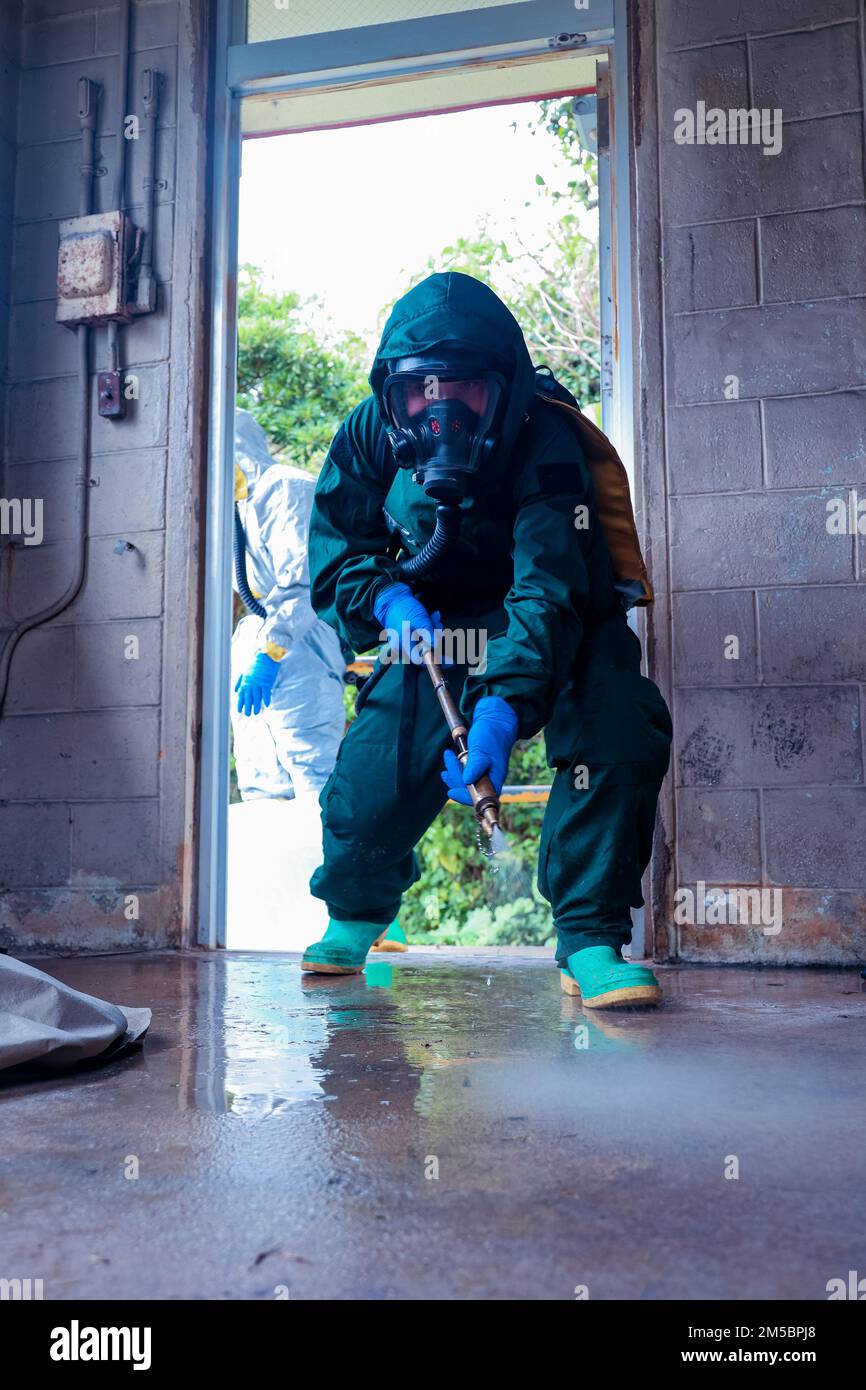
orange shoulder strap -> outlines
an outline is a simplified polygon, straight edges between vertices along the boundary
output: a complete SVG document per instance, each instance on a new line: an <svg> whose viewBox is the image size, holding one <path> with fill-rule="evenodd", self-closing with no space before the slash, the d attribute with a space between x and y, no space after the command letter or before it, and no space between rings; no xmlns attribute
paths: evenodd
<svg viewBox="0 0 866 1390"><path fill-rule="evenodd" d="M642 596L635 601L638 606L647 606L655 600L641 549L633 512L628 476L624 465L606 435L580 411L566 402L541 394L539 398L566 412L579 439L593 480L599 514L618 579L636 582L641 586Z"/></svg>

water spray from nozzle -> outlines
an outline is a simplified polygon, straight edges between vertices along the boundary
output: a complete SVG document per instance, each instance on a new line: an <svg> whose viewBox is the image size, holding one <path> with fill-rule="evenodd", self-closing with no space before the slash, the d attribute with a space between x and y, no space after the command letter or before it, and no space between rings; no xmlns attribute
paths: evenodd
<svg viewBox="0 0 866 1390"><path fill-rule="evenodd" d="M495 856L510 853L509 841L499 825L495 824L490 833L490 853Z"/></svg>

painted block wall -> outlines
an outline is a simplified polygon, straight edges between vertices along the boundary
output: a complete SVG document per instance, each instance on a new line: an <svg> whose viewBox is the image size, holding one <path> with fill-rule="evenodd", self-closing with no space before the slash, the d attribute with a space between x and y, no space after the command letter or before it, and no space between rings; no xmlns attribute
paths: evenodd
<svg viewBox="0 0 866 1390"><path fill-rule="evenodd" d="M205 162L206 6L186 0L135 0L132 11L128 112L142 113L142 72L153 67L164 76L158 134L154 262L158 284L158 312L121 330L122 364L139 382L125 421L110 422L96 416L95 377L91 376L92 490L86 582L71 608L21 640L14 656L6 711L0 726L0 942L17 950L101 950L146 948L180 944L193 893L194 760L197 732L195 696L201 467L205 448L202 387L206 366L203 239ZM8 300L4 480L6 496L43 499L44 543L6 546L0 571L0 628L40 608L62 593L72 571L74 549L70 525L80 413L74 334L54 321L58 219L77 214L80 158L76 91L81 75L100 84L95 211L109 210L119 144L118 8L102 0L25 0L17 39L20 68L17 96L0 110L0 187L7 178L8 153L17 152L13 198L0 200L12 213L11 236L0 226L0 278L9 241ZM134 222L143 200L142 145L128 140L126 207ZM108 365L105 328L91 332L91 372Z"/></svg>
<svg viewBox="0 0 866 1390"><path fill-rule="evenodd" d="M851 493L866 500L866 212L864 174L864 8L862 0L659 0L636 6L635 122L641 323L643 471L656 579L662 592L650 639L655 671L672 699L676 742L673 786L663 808L655 913L663 952L685 959L858 962L866 955L866 799L863 726L866 667L866 536L828 530L828 506L852 514ZM672 923L676 890L758 885L781 890L782 923ZM765 155L761 145L677 143L684 109L697 114L699 101L709 108L781 111L781 149Z"/></svg>
<svg viewBox="0 0 866 1390"><path fill-rule="evenodd" d="M659 599L648 629L649 662L674 707L677 757L662 809L653 891L657 952L686 959L855 962L866 953L864 741L864 539L827 532L827 503L866 490L866 193L864 185L864 0L636 0L632 7L642 514ZM15 656L6 717L0 725L0 942L16 949L107 950L179 944L192 919L201 502L208 319L205 289L206 32L210 8L200 0L135 0L131 75L133 109L143 66L157 66L167 76L159 143L156 260L159 313L125 333L125 364L140 380L140 395L123 425L93 419L94 477L87 584L72 609L22 642ZM10 0L0 30L0 366L5 495L44 497L46 534L41 547L0 546L0 629L58 594L72 565L69 527L77 401L72 336L53 322L57 221L77 208L75 84L82 73L104 84L97 207L106 208L117 146L117 7L108 0ZM761 886L783 890L783 930L771 936L758 926L673 925L674 893L701 881L712 887ZM782 109L782 149L772 157L753 147L676 144L676 112L698 103ZM140 156L132 149L128 181L130 211L140 197ZM96 334L92 366L103 365L104 334ZM138 639L137 660L124 658L128 638Z"/></svg>
<svg viewBox="0 0 866 1390"><path fill-rule="evenodd" d="M0 7L0 433L5 413L6 386L8 358L8 337L15 170L17 147L17 110L20 62L21 32L21 0L9 0Z"/></svg>

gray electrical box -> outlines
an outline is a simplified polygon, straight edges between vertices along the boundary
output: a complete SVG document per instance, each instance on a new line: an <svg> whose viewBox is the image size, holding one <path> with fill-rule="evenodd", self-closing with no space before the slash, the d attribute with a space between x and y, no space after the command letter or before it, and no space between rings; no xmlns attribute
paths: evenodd
<svg viewBox="0 0 866 1390"><path fill-rule="evenodd" d="M598 105L597 94L586 94L573 100L572 107L578 134L578 141L582 151L593 154L598 154Z"/></svg>
<svg viewBox="0 0 866 1390"><path fill-rule="evenodd" d="M71 327L83 324L99 325L111 322L130 322L131 314L127 304L127 264L131 249L133 232L129 219L121 212L115 211L62 220L59 225L60 236L58 262L56 320Z"/></svg>

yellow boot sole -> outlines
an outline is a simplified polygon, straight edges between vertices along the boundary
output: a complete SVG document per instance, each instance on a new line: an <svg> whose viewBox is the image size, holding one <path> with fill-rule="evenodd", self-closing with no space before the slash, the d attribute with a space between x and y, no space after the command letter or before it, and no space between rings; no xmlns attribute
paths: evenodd
<svg viewBox="0 0 866 1390"><path fill-rule="evenodd" d="M623 987L582 1001L584 1008L607 1008L628 1007L636 1005L658 1005L662 998L662 989L658 986L643 985ZM575 979L565 971L560 971L561 988L568 996L581 997L580 987Z"/></svg>
<svg viewBox="0 0 866 1390"><path fill-rule="evenodd" d="M404 953L408 951L409 947L407 943L396 941L385 941L386 932L383 932L381 936L376 940L371 948L372 951L383 952Z"/></svg>
<svg viewBox="0 0 866 1390"><path fill-rule="evenodd" d="M308 963L302 959L301 968L302 973L328 974L341 975L349 975L363 972L363 966L353 967L344 967L327 963L318 964L314 962Z"/></svg>

